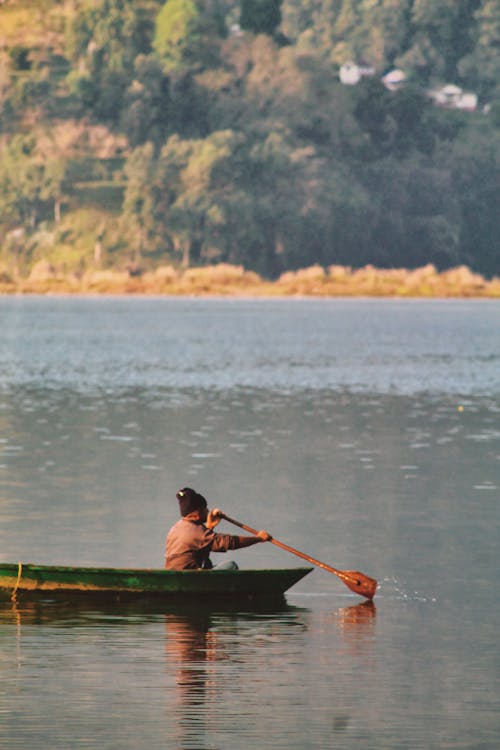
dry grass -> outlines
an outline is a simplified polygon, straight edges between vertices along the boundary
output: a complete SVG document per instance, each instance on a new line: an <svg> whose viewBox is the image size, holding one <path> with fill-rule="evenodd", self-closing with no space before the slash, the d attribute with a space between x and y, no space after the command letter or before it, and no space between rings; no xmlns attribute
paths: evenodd
<svg viewBox="0 0 500 750"><path fill-rule="evenodd" d="M432 264L415 270L395 269L377 269L372 266L356 269L340 266L331 266L326 270L316 265L309 268L286 272L275 282L264 281L254 272L246 271L243 267L226 264L182 270L171 266L162 266L139 275L127 270L90 270L80 273L65 273L52 262L42 258L33 266L27 277L19 278L6 267L0 267L0 293L79 294L121 294L256 297L270 296L337 297L411 297L452 298L477 297L500 298L500 277L489 281L463 266L439 273Z"/></svg>

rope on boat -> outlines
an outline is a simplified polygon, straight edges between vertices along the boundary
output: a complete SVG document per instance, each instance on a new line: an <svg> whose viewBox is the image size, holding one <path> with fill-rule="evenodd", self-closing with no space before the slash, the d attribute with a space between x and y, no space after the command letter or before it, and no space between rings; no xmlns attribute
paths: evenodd
<svg viewBox="0 0 500 750"><path fill-rule="evenodd" d="M18 561L18 575L16 583L11 596L11 601L16 603L17 599L17 595L16 597L17 592L20 582L22 574L22 561Z"/></svg>

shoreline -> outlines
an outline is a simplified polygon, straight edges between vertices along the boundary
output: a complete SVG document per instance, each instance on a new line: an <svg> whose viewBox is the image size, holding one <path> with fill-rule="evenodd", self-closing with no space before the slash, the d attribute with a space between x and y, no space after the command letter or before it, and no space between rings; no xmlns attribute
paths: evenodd
<svg viewBox="0 0 500 750"><path fill-rule="evenodd" d="M387 298L500 299L500 278L487 279L463 266L440 272L431 264L414 270L400 269L377 269L371 266L358 269L342 266L332 266L325 270L319 266L285 272L276 281L268 281L242 267L225 264L181 270L166 265L143 273L113 270L92 270L80 274L63 272L50 266L45 260L35 265L27 278L0 278L0 296L48 295L53 296L134 296L246 298L250 299L295 297L312 298Z"/></svg>

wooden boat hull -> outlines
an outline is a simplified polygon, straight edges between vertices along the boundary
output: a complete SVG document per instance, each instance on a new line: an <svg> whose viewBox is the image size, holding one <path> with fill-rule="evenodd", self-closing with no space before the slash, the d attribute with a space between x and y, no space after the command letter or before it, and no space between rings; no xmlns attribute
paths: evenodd
<svg viewBox="0 0 500 750"><path fill-rule="evenodd" d="M41 565L10 563L0 563L0 595L4 598L11 598L14 593L18 599L36 595L65 596L101 595L117 598L141 598L158 597L171 600L193 597L206 599L214 597L231 600L238 598L272 598L283 597L285 591L310 572L313 568L303 568L260 570L169 571L161 569L129 569Z"/></svg>

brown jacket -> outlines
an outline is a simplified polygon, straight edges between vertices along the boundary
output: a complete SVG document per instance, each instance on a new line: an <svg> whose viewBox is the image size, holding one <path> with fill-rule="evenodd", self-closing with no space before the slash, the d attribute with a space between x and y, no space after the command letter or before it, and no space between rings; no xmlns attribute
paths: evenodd
<svg viewBox="0 0 500 750"><path fill-rule="evenodd" d="M172 570L186 570L212 567L209 558L210 551L223 552L239 548L239 537L227 534L220 534L208 529L203 523L191 521L181 518L169 531L166 539L165 568Z"/></svg>

